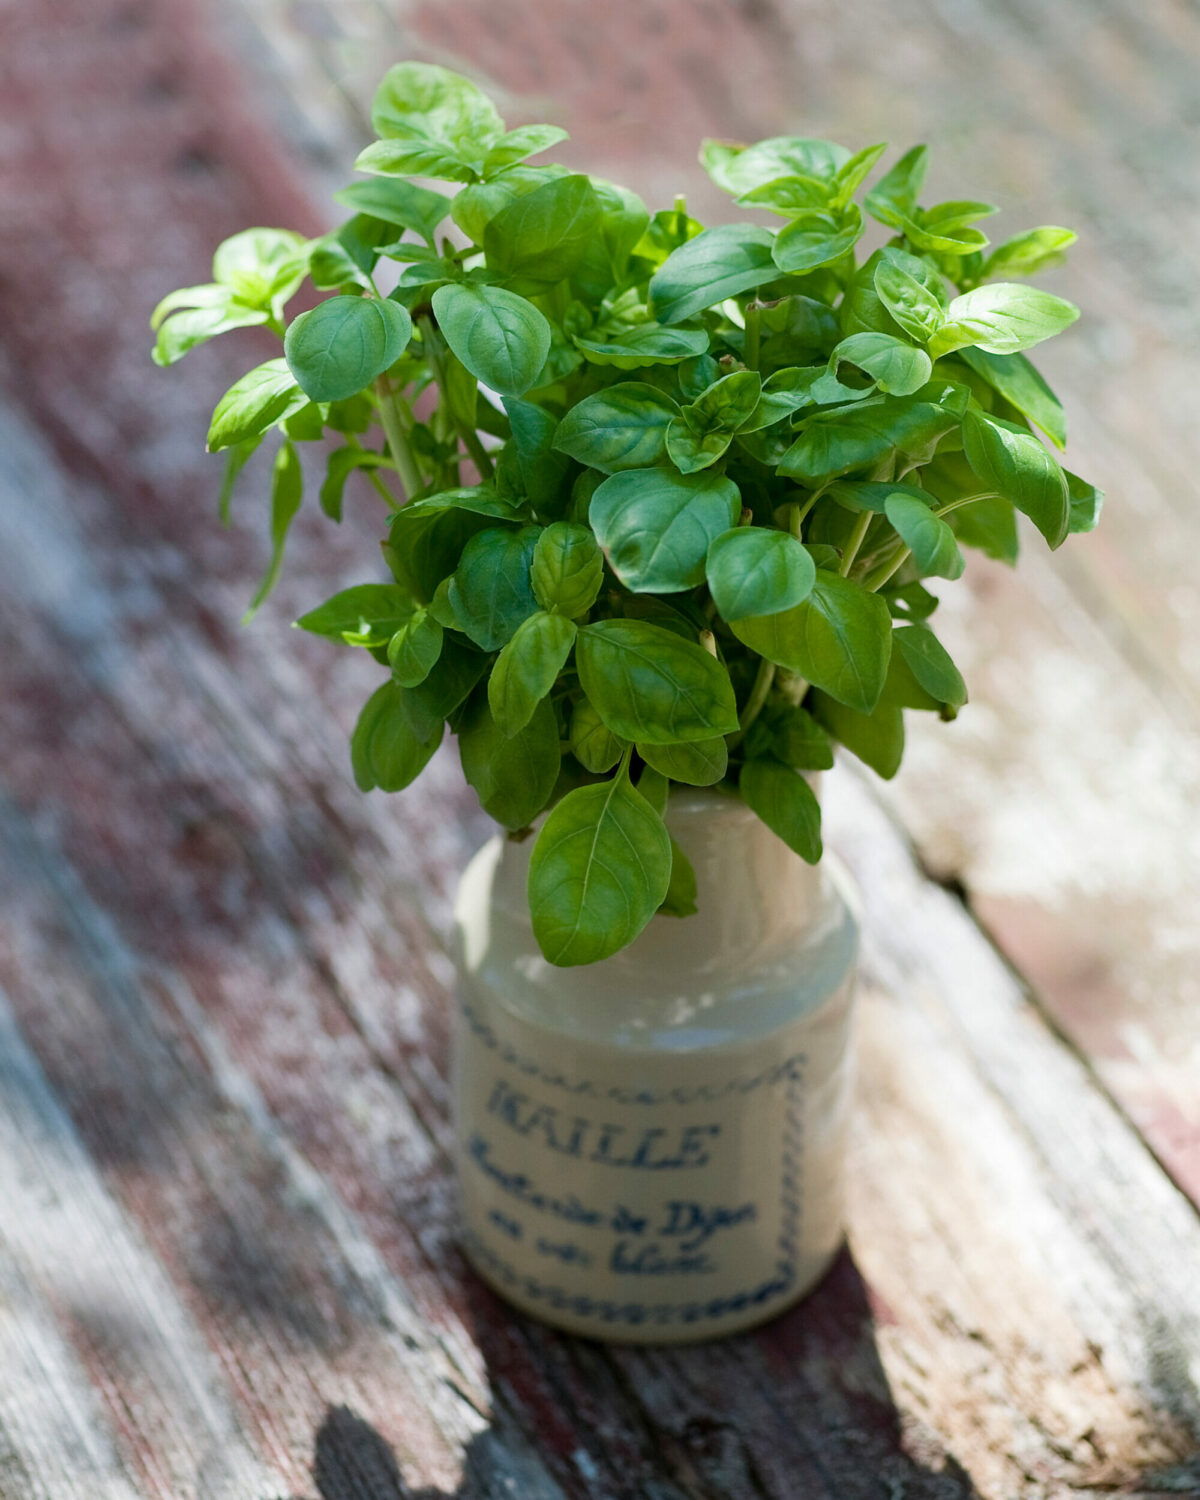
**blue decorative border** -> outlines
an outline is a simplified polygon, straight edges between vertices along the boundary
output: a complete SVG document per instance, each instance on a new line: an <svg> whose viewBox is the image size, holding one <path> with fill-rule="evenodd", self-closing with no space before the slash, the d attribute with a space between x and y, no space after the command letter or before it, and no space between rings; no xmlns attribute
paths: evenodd
<svg viewBox="0 0 1200 1500"><path fill-rule="evenodd" d="M628 1327L663 1326L677 1321L686 1325L720 1319L765 1305L790 1291L796 1282L800 1217L803 1192L803 1119L800 1107L805 1053L795 1054L777 1066L749 1080L732 1082L716 1090L672 1090L653 1098L641 1092L622 1097L627 1092L616 1089L601 1091L589 1082L572 1083L556 1075L547 1075L531 1059L521 1059L510 1046L500 1044L493 1031L463 1003L461 1007L476 1035L507 1062L528 1076L588 1097L611 1097L625 1103L658 1102L688 1103L724 1097L733 1092L747 1093L763 1084L787 1081L787 1113L784 1138L779 1258L774 1275L754 1289L704 1301L653 1304L614 1301L576 1293L519 1272L482 1242L474 1231L464 1230L463 1245L478 1267L505 1288L531 1301L543 1303L556 1312Z"/></svg>

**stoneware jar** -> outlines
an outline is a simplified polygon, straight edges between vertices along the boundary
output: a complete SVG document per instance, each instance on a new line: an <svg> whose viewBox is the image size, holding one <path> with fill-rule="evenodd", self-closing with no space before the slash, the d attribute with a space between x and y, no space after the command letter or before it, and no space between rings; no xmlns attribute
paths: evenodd
<svg viewBox="0 0 1200 1500"><path fill-rule="evenodd" d="M850 1098L849 1038L857 924L832 861L808 867L729 792L679 790L672 794L666 822L697 872L699 912L689 918L656 917L633 945L597 965L559 970L540 956L527 912L526 883L532 839L495 838L477 854L462 878L456 911L460 1004L454 1089L465 1251L481 1276L518 1308L564 1329L599 1338L661 1343L711 1338L762 1322L802 1296L824 1273L842 1241L843 1152Z"/></svg>

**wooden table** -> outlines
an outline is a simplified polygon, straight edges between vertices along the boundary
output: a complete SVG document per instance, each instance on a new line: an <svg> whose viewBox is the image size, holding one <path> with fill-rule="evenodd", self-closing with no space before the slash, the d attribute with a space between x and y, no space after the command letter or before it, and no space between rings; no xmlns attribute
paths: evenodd
<svg viewBox="0 0 1200 1500"><path fill-rule="evenodd" d="M835 10L795 0L644 0L639 6L540 0L44 0L0 11L0 1327L0 1495L6 1500L253 1500L435 1497L841 1500L1200 1494L1200 1048L1195 937L1200 878L1198 585L1200 20L1184 0L870 0ZM1072 414L1074 463L1111 492L1102 531L1051 560L1035 542L1019 575L980 565L941 617L975 701L954 727L916 725L907 769L882 794L847 766L828 781L830 839L862 885L866 921L850 1247L812 1300L764 1330L720 1345L640 1353L563 1338L506 1310L468 1273L456 1248L445 1086L452 983L445 945L453 880L486 828L449 754L413 792L363 799L350 784L345 735L373 673L286 628L298 610L364 574L373 517L299 525L280 598L245 632L235 624L263 555L264 510L247 487L232 534L213 525L214 463L201 456L207 406L256 355L254 336L160 374L147 364L146 312L165 289L204 278L212 243L250 221L319 227L383 65L410 54L461 66L499 87L512 122L548 117L574 128L574 158L666 202L681 187L701 214L729 213L690 165L698 136L805 130L850 141L934 139L936 188L997 197L1017 227L1046 220L1076 225L1083 241L1058 282L1087 314L1048 362Z"/></svg>

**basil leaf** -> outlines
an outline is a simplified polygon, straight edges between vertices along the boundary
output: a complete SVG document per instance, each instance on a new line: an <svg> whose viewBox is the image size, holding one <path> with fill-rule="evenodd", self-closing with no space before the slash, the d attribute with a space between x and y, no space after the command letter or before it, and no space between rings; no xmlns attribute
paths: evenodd
<svg viewBox="0 0 1200 1500"><path fill-rule="evenodd" d="M414 603L407 591L394 584L366 584L342 590L295 621L296 627L333 640L371 647L384 646L414 613Z"/></svg>
<svg viewBox="0 0 1200 1500"><path fill-rule="evenodd" d="M948 524L931 510L928 502L911 494L892 492L885 504L885 512L888 520L909 549L922 577L931 575L954 579L961 576L965 567L965 561L959 549L954 533Z"/></svg>
<svg viewBox="0 0 1200 1500"><path fill-rule="evenodd" d="M837 170L850 159L850 153L839 145L824 140L787 136L769 138L749 146L709 140L702 144L700 159L713 181L729 193L740 194L780 176L798 174L832 182Z"/></svg>
<svg viewBox="0 0 1200 1500"><path fill-rule="evenodd" d="M741 770L738 786L742 798L755 814L800 857L810 864L818 863L822 854L820 807L813 789L804 777L773 759L749 760Z"/></svg>
<svg viewBox="0 0 1200 1500"><path fill-rule="evenodd" d="M603 773L617 764L627 745L627 741L613 734L606 726L594 707L584 695L576 701L572 711L569 729L569 740L571 751L584 768L593 773Z"/></svg>
<svg viewBox="0 0 1200 1500"><path fill-rule="evenodd" d="M882 258L874 269L873 286L886 310L904 332L922 343L927 343L938 331L945 319L944 308L934 292L919 279L893 260Z"/></svg>
<svg viewBox="0 0 1200 1500"><path fill-rule="evenodd" d="M452 200L445 195L402 180L375 180L353 183L333 194L334 199L356 211L415 232L428 241L432 241L437 228L450 211Z"/></svg>
<svg viewBox="0 0 1200 1500"><path fill-rule="evenodd" d="M272 550L270 562L248 609L243 618L243 623L249 622L275 585L281 570L286 539L289 528L302 503L303 475L299 459L291 442L285 440L277 452L272 471L271 488L271 512L270 529Z"/></svg>
<svg viewBox="0 0 1200 1500"><path fill-rule="evenodd" d="M562 762L556 716L548 699L541 699L526 724L514 734L506 737L493 718L485 694L475 696L457 733L464 777L476 791L483 809L504 827L513 830L525 828L538 815L552 796Z"/></svg>
<svg viewBox="0 0 1200 1500"><path fill-rule="evenodd" d="M668 593L692 588L704 581L706 556L711 542L734 523L741 509L737 485L722 475L680 475L665 469L630 470L609 477L596 490L589 508L590 523L611 567L624 584L635 593Z"/></svg>
<svg viewBox="0 0 1200 1500"><path fill-rule="evenodd" d="M647 365L674 363L707 352L710 335L702 329L669 328L647 321L622 331L597 337L576 336L573 341L589 363L623 369L631 369Z"/></svg>
<svg viewBox="0 0 1200 1500"><path fill-rule="evenodd" d="M659 817L665 817L670 791L670 782L666 776L647 764L641 770L637 784L637 790L646 800Z"/></svg>
<svg viewBox="0 0 1200 1500"><path fill-rule="evenodd" d="M788 611L732 623L733 634L752 650L794 672L848 706L868 714L877 703L884 686L891 649L892 626L886 603L877 595L836 574L819 568L810 597Z"/></svg>
<svg viewBox="0 0 1200 1500"><path fill-rule="evenodd" d="M831 201L831 183L804 174L793 174L776 178L762 184L739 196L737 200L740 206L763 208L789 218L806 211L828 209Z"/></svg>
<svg viewBox="0 0 1200 1500"><path fill-rule="evenodd" d="M576 647L576 664L584 691L609 730L627 740L658 744L701 741L737 730L736 702L726 668L699 645L683 639L672 631L637 620L617 619L588 624L580 630Z"/></svg>
<svg viewBox="0 0 1200 1500"><path fill-rule="evenodd" d="M425 680L415 687L401 692L401 705L411 729L418 739L425 740L437 731L444 720L451 719L467 699L487 669L487 657L445 634L440 656Z"/></svg>
<svg viewBox="0 0 1200 1500"><path fill-rule="evenodd" d="M1000 274L1029 276L1061 264L1065 259L1065 251L1077 240L1077 235L1071 230L1055 226L1041 226L1012 237L996 247L985 261L980 273L980 280Z"/></svg>
<svg viewBox="0 0 1200 1500"><path fill-rule="evenodd" d="M825 729L803 708L773 705L753 723L743 744L748 760L770 756L795 770L824 770L832 768L834 761L831 741Z"/></svg>
<svg viewBox="0 0 1200 1500"><path fill-rule="evenodd" d="M927 147L919 144L904 154L900 159L866 196L864 202L868 212L882 223L898 229L915 211L927 168Z"/></svg>
<svg viewBox="0 0 1200 1500"><path fill-rule="evenodd" d="M877 481L848 481L840 480L830 486L827 492L830 498L847 509L856 512L869 511L881 515L885 514L887 500L894 495L907 495L927 506L930 501L930 493L915 486Z"/></svg>
<svg viewBox="0 0 1200 1500"><path fill-rule="evenodd" d="M393 680L402 688L415 688L425 682L440 658L444 643L444 628L429 609L420 608L397 629L388 643L387 654Z"/></svg>
<svg viewBox="0 0 1200 1500"><path fill-rule="evenodd" d="M297 385L284 359L273 359L248 372L223 395L215 408L207 439L208 451L219 451L258 436L277 422L307 403L307 398Z"/></svg>
<svg viewBox="0 0 1200 1500"><path fill-rule="evenodd" d="M535 597L543 609L574 619L586 613L595 601L603 582L603 558L592 532L585 526L557 521L541 532L534 550L531 569L531 584Z"/></svg>
<svg viewBox="0 0 1200 1500"><path fill-rule="evenodd" d="M636 745L637 752L649 766L671 780L691 785L708 786L720 781L727 771L728 757L726 742L722 736L703 741L663 745L640 741Z"/></svg>
<svg viewBox="0 0 1200 1500"><path fill-rule="evenodd" d="M503 398L504 409L509 418L513 445L516 450L524 494L536 509L559 506L570 465L568 457L554 449L554 441L558 423L551 413L538 405L509 396ZM471 427L476 425L473 411L466 419ZM472 402L474 398L474 384L472 380Z"/></svg>
<svg viewBox="0 0 1200 1500"><path fill-rule="evenodd" d="M843 207L866 179L875 163L887 148L887 143L880 143L859 150L839 167L833 181L834 195L833 201L834 207Z"/></svg>
<svg viewBox="0 0 1200 1500"><path fill-rule="evenodd" d="M531 282L553 284L569 276L582 261L594 236L600 231L601 207L587 176L575 174L553 180L511 202L486 224L484 246L489 268L508 278L518 277Z"/></svg>
<svg viewBox="0 0 1200 1500"><path fill-rule="evenodd" d="M990 242L982 232L972 227L962 227L953 223L942 223L936 220L926 221L926 216L918 211L917 217L902 219L900 226L908 243L916 249L931 253L961 257L980 251Z"/></svg>
<svg viewBox="0 0 1200 1500"><path fill-rule="evenodd" d="M231 521L231 509L233 493L242 471L259 446L262 440L261 435L250 439L227 450L224 472L218 496L218 514L222 524L228 526Z"/></svg>
<svg viewBox="0 0 1200 1500"><path fill-rule="evenodd" d="M973 344L991 354L1013 354L1035 345L1069 327L1079 317L1079 310L1073 304L1039 289L1012 283L999 282L976 288L954 299L949 306L945 323L930 342L929 351L933 358Z"/></svg>
<svg viewBox="0 0 1200 1500"><path fill-rule="evenodd" d="M402 356L411 336L412 326L408 312L394 301L351 296L333 297L297 317L287 328L284 344L285 359L296 381L311 400L321 402L342 400L353 396Z"/></svg>
<svg viewBox="0 0 1200 1500"><path fill-rule="evenodd" d="M745 370L725 376L706 389L695 401L684 407L668 426L666 437L667 453L673 464L684 474L691 474L712 466L725 452L736 434L752 420L760 405L761 380L756 372Z"/></svg>
<svg viewBox="0 0 1200 1500"><path fill-rule="evenodd" d="M1012 424L979 412L969 411L963 421L964 452L972 470L985 485L995 490L1034 522L1052 548L1057 548L1067 537L1070 517L1070 497L1063 471L1035 435Z"/></svg>
<svg viewBox="0 0 1200 1500"><path fill-rule="evenodd" d="M899 768L903 754L905 739L902 708L880 703L871 713L862 713L816 690L811 699L814 717L843 745L884 779L891 779Z"/></svg>
<svg viewBox="0 0 1200 1500"><path fill-rule="evenodd" d="M569 139L568 132L558 127L544 124L532 124L511 130L499 139L488 152L482 163L482 174L486 179L518 162Z"/></svg>
<svg viewBox="0 0 1200 1500"><path fill-rule="evenodd" d="M656 317L664 324L677 324L698 312L743 291L753 290L778 275L772 253L776 237L767 229L749 225L724 225L704 231L672 252L650 282L650 306Z"/></svg>
<svg viewBox="0 0 1200 1500"><path fill-rule="evenodd" d="M553 446L584 464L606 474L652 466L664 456L667 426L680 409L675 401L652 386L638 381L619 382L578 402L558 424Z"/></svg>
<svg viewBox="0 0 1200 1500"><path fill-rule="evenodd" d="M525 727L540 701L548 696L565 664L575 641L576 625L564 616L540 612L525 619L497 657L488 684L488 698L493 719L501 733L510 737Z"/></svg>
<svg viewBox="0 0 1200 1500"><path fill-rule="evenodd" d="M628 945L643 930L668 893L672 860L670 840L661 818L632 786L623 770L607 783L579 788L567 794L551 812L537 838L530 861L528 892L534 932L543 955L556 966L572 966L600 961Z"/></svg>
<svg viewBox="0 0 1200 1500"><path fill-rule="evenodd" d="M371 122L376 135L388 140L413 140L436 146L473 167L481 167L489 149L504 135L504 126L493 104L475 85L462 76L435 65L407 62L391 66L376 90L372 103Z"/></svg>
<svg viewBox="0 0 1200 1500"><path fill-rule="evenodd" d="M778 473L810 483L873 466L896 451L917 463L928 461L941 438L958 424L958 417L939 406L909 397L879 402L866 402L852 408L810 419L779 465Z"/></svg>
<svg viewBox="0 0 1200 1500"><path fill-rule="evenodd" d="M676 840L672 836L670 840L671 858L671 872L666 895L658 909L658 914L681 918L697 913L697 883L694 869Z"/></svg>
<svg viewBox="0 0 1200 1500"><path fill-rule="evenodd" d="M490 388L504 395L519 396L534 385L550 351L551 327L542 313L524 298L496 286L457 283L442 286L432 295L432 306L440 328L454 354L469 371Z"/></svg>
<svg viewBox="0 0 1200 1500"><path fill-rule="evenodd" d="M503 646L515 633L519 625L539 608L531 587L531 564L540 528L526 526L517 531L489 528L470 538L463 550L448 594L461 629L480 649L491 652Z"/></svg>
<svg viewBox="0 0 1200 1500"><path fill-rule="evenodd" d="M165 367L175 363L193 348L224 332L238 328L261 325L268 321L269 313L265 310L239 305L224 288L217 288L218 299L214 305L203 306L173 313L158 329L157 340L151 356L156 365Z"/></svg>
<svg viewBox="0 0 1200 1500"><path fill-rule="evenodd" d="M473 183L461 189L451 201L450 214L455 224L477 245L482 244L487 224L503 209L520 197L554 180L569 175L568 169L560 166L514 166L488 181Z"/></svg>
<svg viewBox="0 0 1200 1500"><path fill-rule="evenodd" d="M829 369L836 377L842 363L849 363L871 376L880 391L897 396L912 395L928 382L932 373L932 363L924 351L882 332L860 332L844 339L834 348L829 361Z"/></svg>
<svg viewBox="0 0 1200 1500"><path fill-rule="evenodd" d="M441 720L426 740L419 739L414 735L403 707L403 691L391 682L386 682L372 694L360 714L351 738L351 759L356 785L364 793L377 788L386 792L401 791L417 778L440 744L444 729Z"/></svg>
<svg viewBox="0 0 1200 1500"><path fill-rule="evenodd" d="M959 350L957 357L1035 425L1041 428L1061 450L1066 445L1065 415L1059 402L1041 375L1023 354L997 355L978 348L965 347Z"/></svg>
<svg viewBox="0 0 1200 1500"><path fill-rule="evenodd" d="M942 644L930 629L922 625L907 625L895 628L893 637L894 645L922 688L939 702L955 710L965 705L968 700L967 687L960 673Z"/></svg>
<svg viewBox="0 0 1200 1500"><path fill-rule="evenodd" d="M861 211L852 203L839 210L832 212L810 210L798 215L779 231L773 247L774 261L780 271L790 274L807 273L838 260L852 249L862 235L864 226Z"/></svg>
<svg viewBox="0 0 1200 1500"><path fill-rule="evenodd" d="M728 529L712 541L707 554L706 573L709 590L722 618L727 622L776 613L799 604L811 592L816 575L812 557L799 541L786 532L755 526Z"/></svg>
<svg viewBox="0 0 1200 1500"><path fill-rule="evenodd" d="M1070 498L1070 509L1069 532L1074 533L1084 533L1092 531L1099 522L1105 494L1072 472L1064 470Z"/></svg>

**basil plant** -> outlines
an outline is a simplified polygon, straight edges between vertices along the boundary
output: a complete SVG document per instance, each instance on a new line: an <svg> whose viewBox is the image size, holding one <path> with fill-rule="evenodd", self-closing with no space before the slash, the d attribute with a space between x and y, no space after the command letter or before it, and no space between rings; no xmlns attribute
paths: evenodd
<svg viewBox="0 0 1200 1500"><path fill-rule="evenodd" d="M1074 234L1040 226L991 247L978 224L996 209L968 199L921 206L926 147L910 149L858 199L885 149L782 136L749 146L708 141L701 162L737 205L779 220L702 228L683 203L651 214L633 192L564 166L528 164L566 137L551 125L506 128L489 99L462 76L408 62L388 71L372 105L376 140L355 162L364 177L334 195L351 213L343 227L312 241L280 229L251 228L218 247L211 284L172 293L155 311L156 362L166 365L226 329L261 325L282 338L282 353L242 377L217 404L207 442L228 455L221 511L246 460L270 437L272 557L255 608L278 576L288 526L302 504L304 446L323 469L317 503L337 523L348 481L382 500L386 575L335 594L296 624L375 657L384 674L354 728L350 755L359 787L396 792L417 778L449 728L483 808L507 830L522 831L547 811L531 855L529 896L536 939L551 964L599 961L630 943L657 911L681 917L695 910L695 878L662 821L671 784L728 786L805 861L821 857L820 810L807 774L829 767L836 742L887 778L901 763L906 708L953 718L967 699L963 679L928 623L938 601L924 580L960 577L965 546L1013 563L1021 511L1053 548L1096 523L1102 495L1053 456L1065 444L1063 409L1024 351L1073 323L1077 308L1020 280L1060 261ZM290 319L285 307L306 282L329 296ZM878 248L860 254L867 211Z"/></svg>

